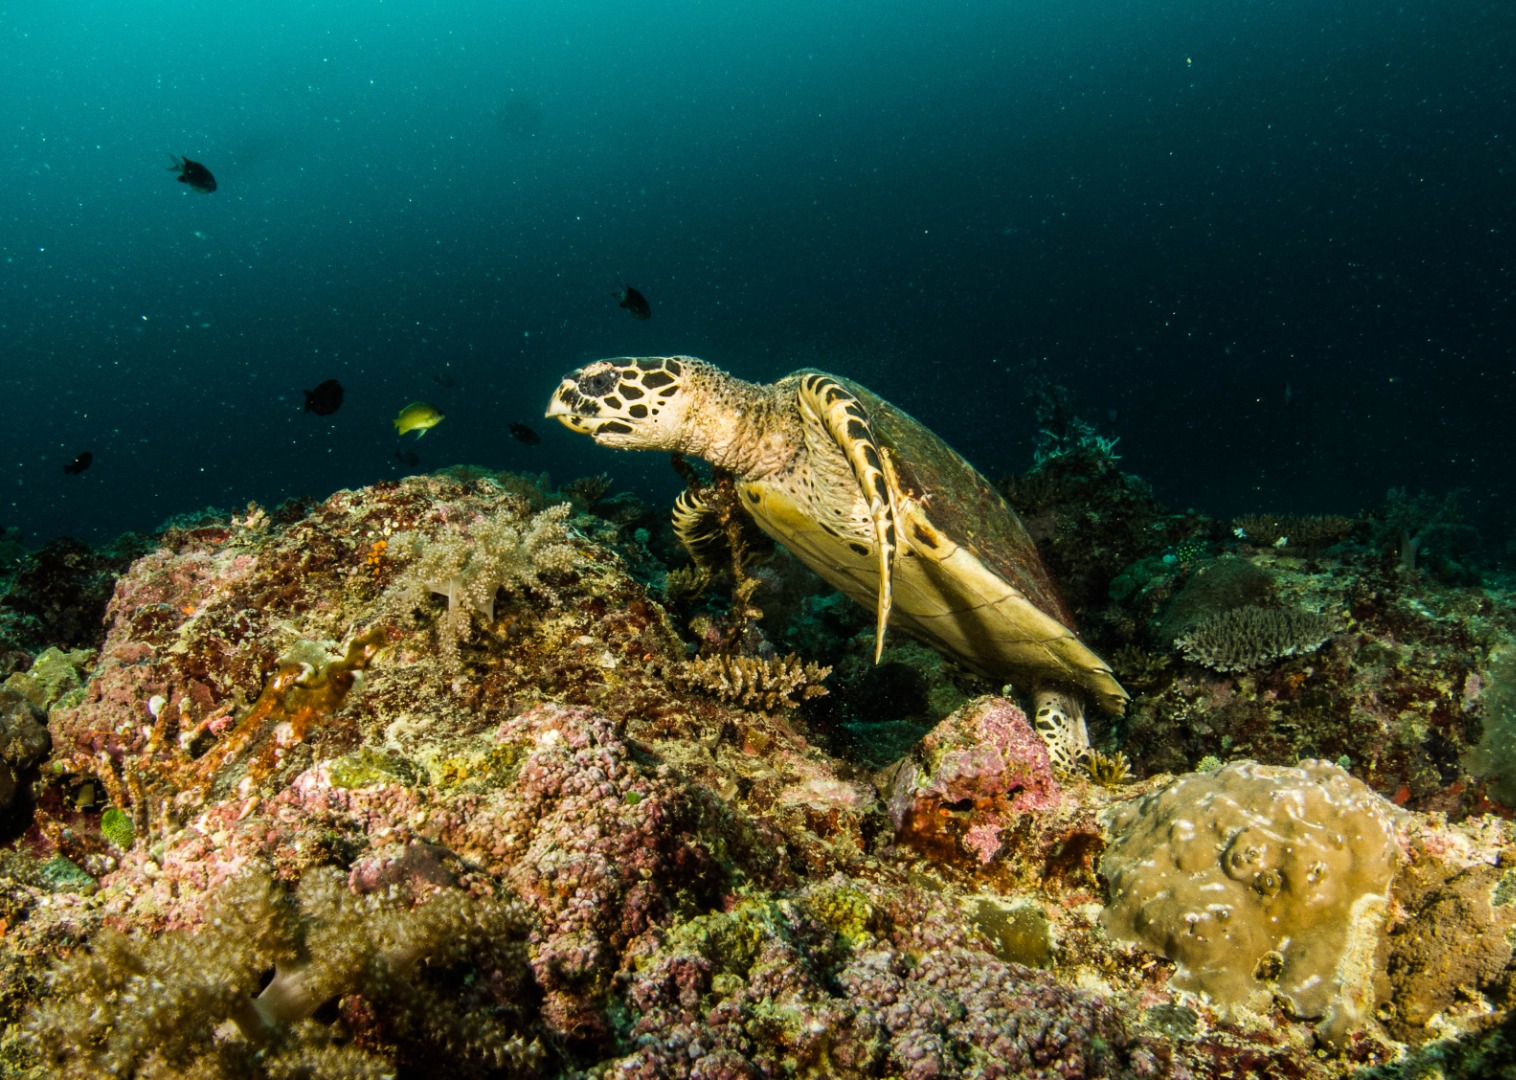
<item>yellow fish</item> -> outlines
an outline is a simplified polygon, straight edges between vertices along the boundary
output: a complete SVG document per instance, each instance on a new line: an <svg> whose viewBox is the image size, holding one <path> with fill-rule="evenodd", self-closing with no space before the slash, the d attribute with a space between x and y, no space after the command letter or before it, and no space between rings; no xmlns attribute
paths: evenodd
<svg viewBox="0 0 1516 1080"><path fill-rule="evenodd" d="M417 431L419 439L430 429L446 418L434 405L423 402L415 402L405 407L393 421L398 436L413 430Z"/></svg>

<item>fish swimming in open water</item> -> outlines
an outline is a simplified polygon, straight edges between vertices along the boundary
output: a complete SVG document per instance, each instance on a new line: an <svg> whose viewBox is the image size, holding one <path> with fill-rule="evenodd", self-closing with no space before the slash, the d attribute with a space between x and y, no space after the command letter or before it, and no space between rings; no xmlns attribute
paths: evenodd
<svg viewBox="0 0 1516 1080"><path fill-rule="evenodd" d="M416 402L406 406L393 421L398 436L414 430L418 432L418 440L430 429L440 423L446 417L434 406L424 402Z"/></svg>
<svg viewBox="0 0 1516 1080"><path fill-rule="evenodd" d="M210 170L203 165L187 158L170 155L174 163L169 170L179 172L178 180L189 185L196 192L208 194L217 190L217 183Z"/></svg>
<svg viewBox="0 0 1516 1080"><path fill-rule="evenodd" d="M336 412L344 401L344 388L337 379L329 379L319 384L314 390L303 390L305 401L304 410L322 416L329 416Z"/></svg>
<svg viewBox="0 0 1516 1080"><path fill-rule="evenodd" d="M619 307L624 309L635 318L641 320L646 320L650 318L651 310L649 302L641 292L628 284L624 284L622 292L616 294L619 299Z"/></svg>

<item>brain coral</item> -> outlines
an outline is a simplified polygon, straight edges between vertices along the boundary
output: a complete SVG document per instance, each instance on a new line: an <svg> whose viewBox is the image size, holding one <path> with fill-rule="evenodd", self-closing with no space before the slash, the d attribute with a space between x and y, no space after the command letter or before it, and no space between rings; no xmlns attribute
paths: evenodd
<svg viewBox="0 0 1516 1080"><path fill-rule="evenodd" d="M1111 900L1102 922L1112 937L1151 948L1177 963L1174 986L1204 993L1221 1006L1267 1007L1271 991L1284 999L1297 1016L1326 1019L1320 1034L1331 1039L1358 1026L1369 1002L1375 952L1389 888L1399 860L1389 804L1344 770L1323 761L1304 761L1298 768L1266 766L1243 760L1210 773L1184 775L1158 791L1108 810L1103 823L1114 838L1099 867L1110 885Z"/></svg>

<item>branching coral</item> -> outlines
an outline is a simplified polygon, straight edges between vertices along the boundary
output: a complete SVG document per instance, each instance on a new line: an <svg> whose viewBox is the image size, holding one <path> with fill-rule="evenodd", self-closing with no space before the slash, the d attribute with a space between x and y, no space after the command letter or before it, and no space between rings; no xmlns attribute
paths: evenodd
<svg viewBox="0 0 1516 1080"><path fill-rule="evenodd" d="M313 722L339 707L387 638L382 624L354 638L340 656L324 657L324 648L318 643L301 641L281 660L275 674L269 680L259 698L230 734L200 761L199 773L207 778L247 746L262 728L272 727L277 745L289 745L303 741Z"/></svg>
<svg viewBox="0 0 1516 1080"><path fill-rule="evenodd" d="M385 610L399 612L421 607L432 593L446 597L449 609L438 625L439 648L445 664L454 671L460 666L458 644L469 635L472 613L489 623L494 619L496 592L501 589L531 588L556 604L560 599L549 578L574 572L580 561L567 520L572 508L565 502L526 518L524 507L508 503L494 512L460 525L449 525L430 538L414 532L393 539L391 553L404 552L415 560L395 581L383 603Z"/></svg>
<svg viewBox="0 0 1516 1080"><path fill-rule="evenodd" d="M700 690L744 707L771 711L796 707L803 701L827 694L822 682L831 673L831 667L803 661L792 653L782 658L764 659L741 656L722 656L695 659L675 666L668 674L672 682Z"/></svg>
<svg viewBox="0 0 1516 1080"><path fill-rule="evenodd" d="M249 872L226 883L196 932L176 932L143 939L106 931L54 969L52 994L26 1019L23 1036L40 1064L56 1077L278 1076L376 1077L394 1074L393 1062L349 1041L354 1032L309 1019L324 1004L346 995L360 997L371 1021L382 1020L388 1042L403 1056L420 1057L428 1046L445 1046L466 1074L530 1076L544 1052L538 1043L525 1041L510 1019L525 981L524 927L519 905L448 891L414 908L384 895L355 896L339 871L308 875L291 898L261 872ZM271 968L276 974L259 993L260 977ZM448 971L469 977L447 980Z"/></svg>
<svg viewBox="0 0 1516 1080"><path fill-rule="evenodd" d="M1220 672L1247 671L1267 665L1284 657L1316 650L1334 633L1335 621L1329 617L1297 608L1271 608L1247 607L1222 612L1203 621L1192 630L1176 638L1174 643L1188 659Z"/></svg>

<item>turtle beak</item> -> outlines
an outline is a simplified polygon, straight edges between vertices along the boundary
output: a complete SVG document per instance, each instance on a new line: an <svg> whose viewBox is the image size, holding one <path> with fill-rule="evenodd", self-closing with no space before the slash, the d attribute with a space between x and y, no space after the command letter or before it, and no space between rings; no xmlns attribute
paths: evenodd
<svg viewBox="0 0 1516 1080"><path fill-rule="evenodd" d="M556 418L568 428L586 434L592 434L593 430L575 410L573 403L582 400L574 380L565 378L550 398L545 414L545 418Z"/></svg>

